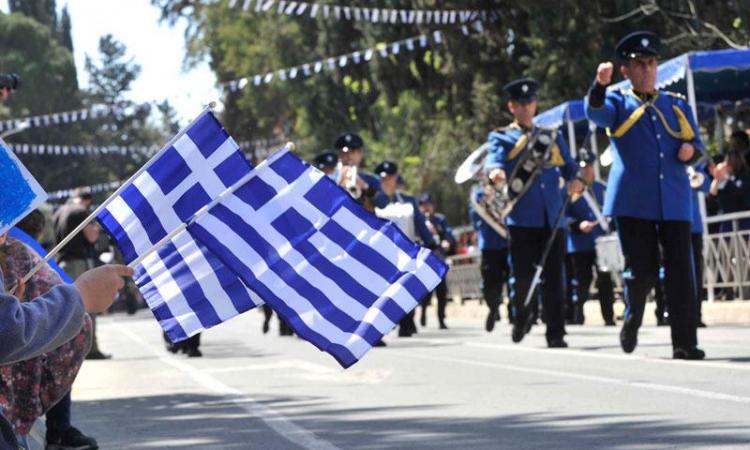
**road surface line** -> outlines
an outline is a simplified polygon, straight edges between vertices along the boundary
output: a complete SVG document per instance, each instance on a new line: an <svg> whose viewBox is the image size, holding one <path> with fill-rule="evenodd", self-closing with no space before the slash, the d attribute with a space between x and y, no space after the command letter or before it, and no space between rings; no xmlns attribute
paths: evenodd
<svg viewBox="0 0 750 450"><path fill-rule="evenodd" d="M391 355L450 363L458 363L488 368L555 377L561 377L584 381L588 381L627 387L636 387L664 392L690 395L696 397L713 400L729 401L739 403L750 403L750 397L746 397L709 391L645 382L634 381L590 375L577 374L560 371L506 364L492 363L453 357L431 356L396 350L386 352Z"/></svg>
<svg viewBox="0 0 750 450"><path fill-rule="evenodd" d="M472 341L460 341L466 346L482 348L490 348L504 350L532 352L541 352L563 356L564 355L573 355L594 358L601 358L633 361L634 360L645 362L675 365L689 365L702 368L723 369L728 369L750 371L750 365L728 363L707 361L695 361L681 360L663 359L633 355L622 355L585 350L565 349L566 350L531 347L515 345L494 344Z"/></svg>
<svg viewBox="0 0 750 450"><path fill-rule="evenodd" d="M295 444L309 450L343 450L333 444L318 437L313 433L295 424L280 413L260 403L256 400L246 395L241 391L226 385L210 375L186 363L164 355L162 349L158 350L141 337L119 324L112 321L111 325L127 337L139 344L150 352L160 361L188 375L197 383L214 392L225 396L239 407L261 420L270 428L282 437Z"/></svg>

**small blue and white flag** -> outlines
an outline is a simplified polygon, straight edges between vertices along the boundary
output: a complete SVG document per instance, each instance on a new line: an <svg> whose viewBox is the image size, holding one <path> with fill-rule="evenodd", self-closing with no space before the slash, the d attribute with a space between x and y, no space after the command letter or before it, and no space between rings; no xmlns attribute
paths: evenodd
<svg viewBox="0 0 750 450"><path fill-rule="evenodd" d="M178 342L262 303L235 274L231 272L206 248L183 234L168 239L169 234L183 225L198 211L250 172L252 168L235 142L210 111L205 111L180 133L125 185L119 188L96 218L114 239L128 264L143 258L135 267L135 280L149 306L162 327L173 342Z"/></svg>
<svg viewBox="0 0 750 450"><path fill-rule="evenodd" d="M236 274L289 324L299 336L335 357L342 366L348 367L356 362L439 284L447 271L445 263L430 251L413 243L392 223L378 218L355 202L348 194L321 172L303 161L286 148L271 156L213 204L200 212L174 240L196 242L223 262L224 266Z"/></svg>
<svg viewBox="0 0 750 450"><path fill-rule="evenodd" d="M47 195L38 183L13 153L4 141L0 138L0 196L0 235L4 234L21 219L35 209L46 200Z"/></svg>

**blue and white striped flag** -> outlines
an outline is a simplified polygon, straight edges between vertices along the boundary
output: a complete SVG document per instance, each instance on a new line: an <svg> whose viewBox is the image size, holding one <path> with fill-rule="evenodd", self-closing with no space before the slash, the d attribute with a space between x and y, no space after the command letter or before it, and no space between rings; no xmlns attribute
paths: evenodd
<svg viewBox="0 0 750 450"><path fill-rule="evenodd" d="M271 156L220 198L218 202L200 213L175 239L196 242L207 249L235 273L291 326L297 334L335 357L342 366L348 367L356 362L426 296L436 287L447 272L447 266L430 251L411 242L393 223L379 219L356 203L350 196L321 172L285 149Z"/></svg>
<svg viewBox="0 0 750 450"><path fill-rule="evenodd" d="M162 242L172 232L182 226L201 208L205 206L252 170L238 146L210 111L205 111L182 131L137 174L114 194L97 218L114 239L127 264L146 256L136 267L135 279L147 303L172 341L177 342L262 303L235 274L230 271L205 247L194 241L187 235L179 235Z"/></svg>

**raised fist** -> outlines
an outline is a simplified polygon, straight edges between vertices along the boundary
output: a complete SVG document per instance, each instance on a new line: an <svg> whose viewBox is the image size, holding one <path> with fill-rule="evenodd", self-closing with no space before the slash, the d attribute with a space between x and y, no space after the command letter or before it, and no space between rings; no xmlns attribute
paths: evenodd
<svg viewBox="0 0 750 450"><path fill-rule="evenodd" d="M599 64L597 68L596 81L601 85L606 86L610 84L612 80L613 70L614 72L614 66L612 62L604 62Z"/></svg>

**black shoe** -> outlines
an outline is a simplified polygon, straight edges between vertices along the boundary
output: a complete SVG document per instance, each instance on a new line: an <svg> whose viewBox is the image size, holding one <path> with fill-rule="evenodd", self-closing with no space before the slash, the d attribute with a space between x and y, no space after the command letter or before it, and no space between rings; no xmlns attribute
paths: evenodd
<svg viewBox="0 0 750 450"><path fill-rule="evenodd" d="M698 328L706 328L707 326L702 320L698 322L697 325Z"/></svg>
<svg viewBox="0 0 750 450"><path fill-rule="evenodd" d="M202 357L202 352L197 348L191 348L186 351L188 357Z"/></svg>
<svg viewBox="0 0 750 450"><path fill-rule="evenodd" d="M443 330L448 329L448 328L444 321L440 321L439 325L439 329Z"/></svg>
<svg viewBox="0 0 750 450"><path fill-rule="evenodd" d="M559 338L547 338L547 344L548 348L566 348L569 346L568 345L562 337L557 337Z"/></svg>
<svg viewBox="0 0 750 450"><path fill-rule="evenodd" d="M501 317L499 309L496 309L494 313L495 319L497 322L501 321Z"/></svg>
<svg viewBox="0 0 750 450"><path fill-rule="evenodd" d="M387 346L385 342L382 339L380 340L374 344L373 343L373 347L385 347Z"/></svg>
<svg viewBox="0 0 750 450"><path fill-rule="evenodd" d="M673 349L673 359L694 360L703 360L705 357L705 352L697 347L687 348L678 348Z"/></svg>
<svg viewBox="0 0 750 450"><path fill-rule="evenodd" d="M616 322L613 320L608 320L610 321L605 321L605 326L616 326Z"/></svg>
<svg viewBox="0 0 750 450"><path fill-rule="evenodd" d="M411 337L413 333L412 331L408 329L403 327L399 327L398 336L401 337Z"/></svg>
<svg viewBox="0 0 750 450"><path fill-rule="evenodd" d="M265 321L264 322L262 326L262 330L263 334L267 334L268 333L270 329L270 325L269 322Z"/></svg>
<svg viewBox="0 0 750 450"><path fill-rule="evenodd" d="M487 332L492 332L494 328L496 320L495 319L495 315L493 311L490 311L487 316L485 324L485 328Z"/></svg>
<svg viewBox="0 0 750 450"><path fill-rule="evenodd" d="M74 427L71 427L66 430L62 431L47 430L46 437L46 443L45 450L95 450L99 448L97 441L93 438L85 435L80 431Z"/></svg>
<svg viewBox="0 0 750 450"><path fill-rule="evenodd" d="M426 319L426 313L424 309L423 308L420 318L420 325L423 327L427 326L426 325L427 320Z"/></svg>
<svg viewBox="0 0 750 450"><path fill-rule="evenodd" d="M85 358L87 360L104 360L112 358L112 356L113 355L104 353L98 350L94 350L96 351L90 351Z"/></svg>
<svg viewBox="0 0 750 450"><path fill-rule="evenodd" d="M625 322L621 330L620 335L620 342L622 350L626 353L632 353L637 345L637 339L638 329L634 327L630 326Z"/></svg>
<svg viewBox="0 0 750 450"><path fill-rule="evenodd" d="M531 328L535 323L536 319L533 315L529 314L522 323L514 323L512 330L512 341L515 343L519 343L523 339L526 334L528 334Z"/></svg>

